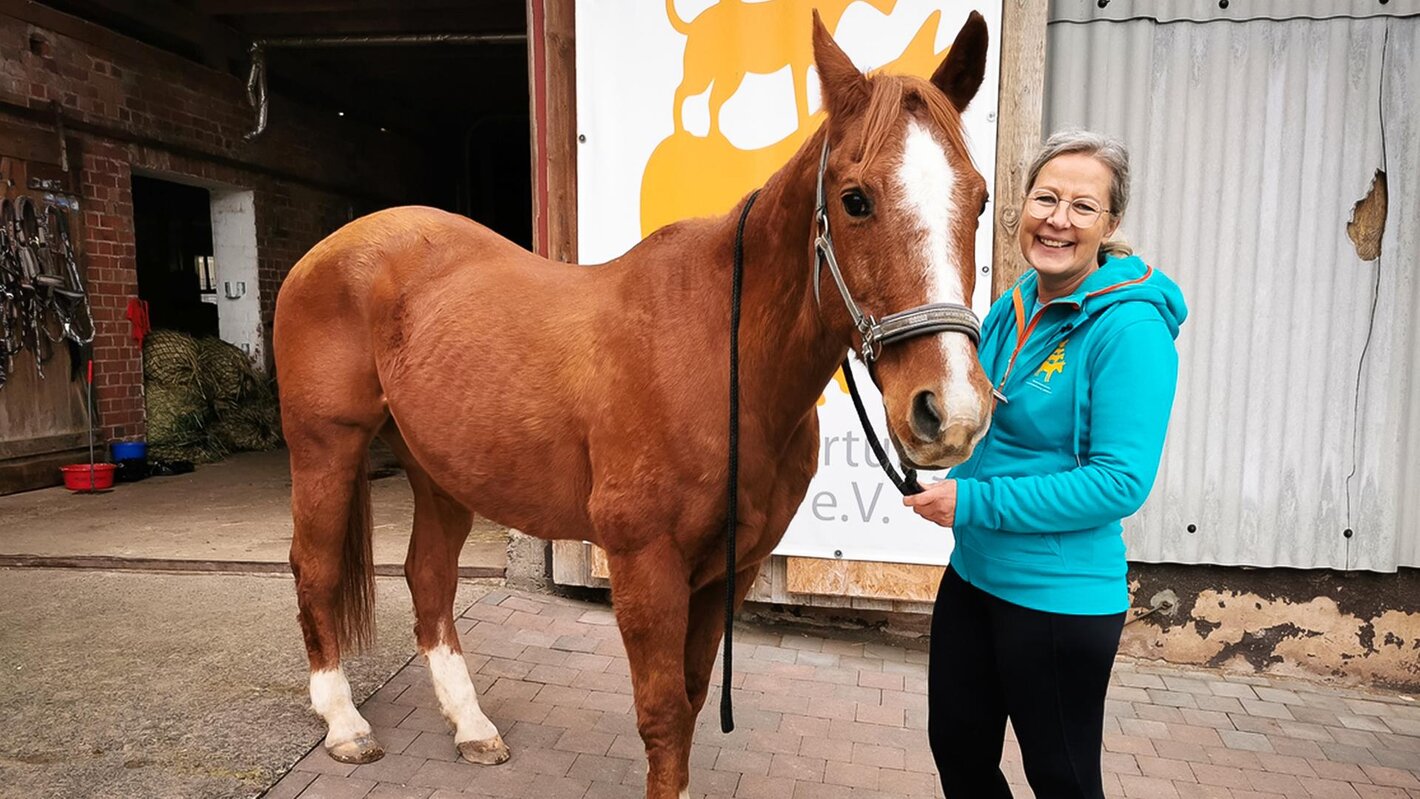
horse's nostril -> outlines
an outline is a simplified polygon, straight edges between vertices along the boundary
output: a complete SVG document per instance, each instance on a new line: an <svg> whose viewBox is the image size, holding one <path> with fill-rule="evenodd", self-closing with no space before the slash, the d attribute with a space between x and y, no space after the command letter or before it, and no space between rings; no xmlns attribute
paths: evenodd
<svg viewBox="0 0 1420 799"><path fill-rule="evenodd" d="M924 443L934 442L940 434L942 423L941 411L936 395L930 391L922 391L915 396L912 404L911 427L915 436Z"/></svg>

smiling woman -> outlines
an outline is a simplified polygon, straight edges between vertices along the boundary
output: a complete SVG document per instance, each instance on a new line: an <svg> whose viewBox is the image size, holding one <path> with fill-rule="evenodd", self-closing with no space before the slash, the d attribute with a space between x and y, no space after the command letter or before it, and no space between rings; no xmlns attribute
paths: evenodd
<svg viewBox="0 0 1420 799"><path fill-rule="evenodd" d="M1068 132L1051 136L1032 163L1020 209L1018 241L1030 270L993 306L983 326L979 356L997 399L991 427L968 460L951 471L950 478L905 501L922 516L952 528L956 543L934 607L929 685L929 736L947 798L1010 799L999 765L1008 716L1020 743L1026 775L1037 796L1103 797L1100 763L1105 693L1128 603L1122 521L1144 504L1157 470L1178 376L1174 339L1186 314L1181 292L1171 280L1108 238L1116 233L1128 201L1128 156L1121 142L1091 132Z"/></svg>
<svg viewBox="0 0 1420 799"><path fill-rule="evenodd" d="M1066 295L1110 256L1128 256L1133 251L1121 240L1113 239L1128 203L1129 169L1127 153L1119 142L1087 132L1068 132L1054 135L1040 151L1028 172L1029 191L1023 206L1018 233L1022 253L1040 278L1041 302Z"/></svg>

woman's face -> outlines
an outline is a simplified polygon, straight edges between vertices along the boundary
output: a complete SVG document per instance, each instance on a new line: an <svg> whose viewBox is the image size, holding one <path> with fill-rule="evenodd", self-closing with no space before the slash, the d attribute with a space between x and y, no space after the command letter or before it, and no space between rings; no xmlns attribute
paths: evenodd
<svg viewBox="0 0 1420 799"><path fill-rule="evenodd" d="M1108 211L1112 173L1108 167L1090 155L1072 153L1055 157L1045 164L1027 194L1022 211L1018 235L1020 246L1025 259L1041 276L1044 282L1059 285L1081 279L1096 267L1100 244L1118 227L1118 220L1110 213L1101 213L1085 227L1079 227L1091 210ZM1051 195L1060 200L1051 209ZM1047 213L1044 219L1034 214Z"/></svg>

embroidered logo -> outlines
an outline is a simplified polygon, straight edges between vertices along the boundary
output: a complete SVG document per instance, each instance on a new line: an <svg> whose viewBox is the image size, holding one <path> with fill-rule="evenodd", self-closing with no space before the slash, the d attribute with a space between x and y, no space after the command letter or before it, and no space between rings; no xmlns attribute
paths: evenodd
<svg viewBox="0 0 1420 799"><path fill-rule="evenodd" d="M1041 366L1037 373L1039 375L1043 375L1045 382L1048 383L1053 375L1061 373L1066 365L1065 358L1065 350L1068 339L1061 341L1055 350L1047 358Z"/></svg>

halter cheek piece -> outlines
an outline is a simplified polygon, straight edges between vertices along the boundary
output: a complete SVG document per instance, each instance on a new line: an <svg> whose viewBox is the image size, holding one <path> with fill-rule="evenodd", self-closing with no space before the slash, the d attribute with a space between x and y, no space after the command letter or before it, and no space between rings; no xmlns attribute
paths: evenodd
<svg viewBox="0 0 1420 799"><path fill-rule="evenodd" d="M861 340L860 357L870 367L879 356L883 346L919 336L945 332L961 333L969 337L975 346L980 341L980 322L969 306L955 303L930 303L888 315L880 321L862 312L852 296L839 267L833 248L824 183L829 153L828 141L825 137L817 178L816 205L815 215L818 231L814 244L815 253L813 281L816 302L821 306L820 287L822 266L826 263Z"/></svg>

